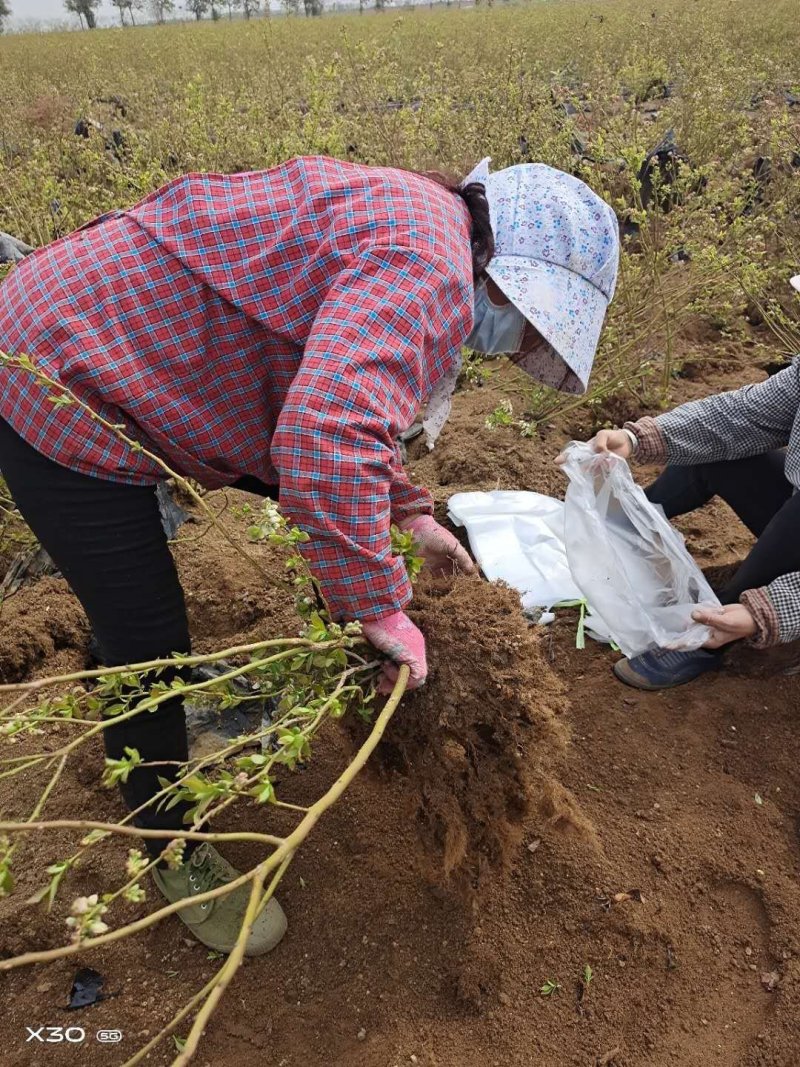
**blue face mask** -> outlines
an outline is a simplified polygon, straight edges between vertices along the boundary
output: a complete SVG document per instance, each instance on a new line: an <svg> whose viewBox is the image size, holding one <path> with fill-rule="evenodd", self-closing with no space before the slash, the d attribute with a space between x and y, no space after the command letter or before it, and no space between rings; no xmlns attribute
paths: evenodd
<svg viewBox="0 0 800 1067"><path fill-rule="evenodd" d="M472 331L465 342L465 346L486 355L497 355L503 353L517 353L521 346L526 324L526 319L513 303L501 306L495 305L488 296L485 279L476 288L474 302L474 323Z"/></svg>

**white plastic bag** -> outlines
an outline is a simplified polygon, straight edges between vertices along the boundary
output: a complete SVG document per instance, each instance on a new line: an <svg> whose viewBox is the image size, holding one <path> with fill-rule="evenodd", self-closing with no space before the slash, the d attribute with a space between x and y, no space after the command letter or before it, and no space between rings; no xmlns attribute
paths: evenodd
<svg viewBox="0 0 800 1067"><path fill-rule="evenodd" d="M691 612L698 605L716 605L720 603L686 548L681 535L635 483L625 460L610 453L596 454L589 445L573 442L567 450L564 469L569 478L564 510L566 550L572 577L594 612L604 622L617 645L630 658L654 648L697 649L711 636L708 628L692 621Z"/></svg>
<svg viewBox="0 0 800 1067"><path fill-rule="evenodd" d="M490 492L472 492L455 494L448 501L449 516L455 525L466 527L472 552L489 581L502 580L520 593L523 610L536 615L539 623L545 626L554 620L553 608L583 602L583 598L571 575L564 542L564 501L535 492L494 490ZM582 631L602 642L609 642L611 637L606 626L584 603Z"/></svg>
<svg viewBox="0 0 800 1067"><path fill-rule="evenodd" d="M454 494L448 501L449 516L455 524L466 527L472 551L482 571L490 581L502 580L521 593L523 609L543 608L547 611L559 602L581 599L581 595L571 576L563 540L564 522L564 505L562 501L531 491L491 491Z"/></svg>

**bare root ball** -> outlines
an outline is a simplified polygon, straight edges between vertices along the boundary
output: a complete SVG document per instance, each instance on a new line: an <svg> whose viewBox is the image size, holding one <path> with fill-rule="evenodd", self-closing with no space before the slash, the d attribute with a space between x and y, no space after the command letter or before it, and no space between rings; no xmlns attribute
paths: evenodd
<svg viewBox="0 0 800 1067"><path fill-rule="evenodd" d="M385 763L407 774L412 788L425 872L433 881L469 892L479 891L492 877L508 869L521 838L524 818L533 808L535 782L545 779L542 772L564 744L565 732L557 717L563 706L562 687L544 661L537 640L527 626L515 591L476 579L458 578L421 581L410 614L427 635L430 670L427 685L407 700L391 724L381 751Z"/></svg>

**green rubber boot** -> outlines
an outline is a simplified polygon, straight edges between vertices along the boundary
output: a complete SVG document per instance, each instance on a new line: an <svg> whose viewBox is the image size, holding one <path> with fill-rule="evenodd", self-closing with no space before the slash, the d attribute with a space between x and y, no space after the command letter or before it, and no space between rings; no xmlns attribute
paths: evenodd
<svg viewBox="0 0 800 1067"><path fill-rule="evenodd" d="M211 949L227 954L233 950L240 931L250 895L250 882L227 894L206 902L185 907L177 913L195 937ZM210 843L202 842L178 870L153 868L151 873L159 889L169 902L173 902L203 893L235 880L241 873L228 863ZM245 956L257 956L269 952L282 940L287 928L287 919L276 898L271 898L256 920L246 943Z"/></svg>

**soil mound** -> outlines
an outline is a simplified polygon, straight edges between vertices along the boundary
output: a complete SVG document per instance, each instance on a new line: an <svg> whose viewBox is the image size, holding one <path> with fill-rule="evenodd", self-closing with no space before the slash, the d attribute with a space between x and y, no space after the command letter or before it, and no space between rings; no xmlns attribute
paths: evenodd
<svg viewBox="0 0 800 1067"><path fill-rule="evenodd" d="M510 589L463 577L427 581L416 594L411 615L428 636L430 672L428 683L390 725L382 750L383 761L406 770L419 796L415 819L423 847L425 872L436 881L467 890L479 890L493 872L507 871L520 839L524 820L535 800L535 782L543 790L544 768L564 743L565 730L556 717L563 708L562 688L542 656L538 641L532 636L520 609L518 595Z"/></svg>
<svg viewBox="0 0 800 1067"><path fill-rule="evenodd" d="M7 684L22 681L46 664L49 673L83 668L89 641L88 624L80 605L63 580L49 577L32 583L4 602L0 616L0 683Z"/></svg>

